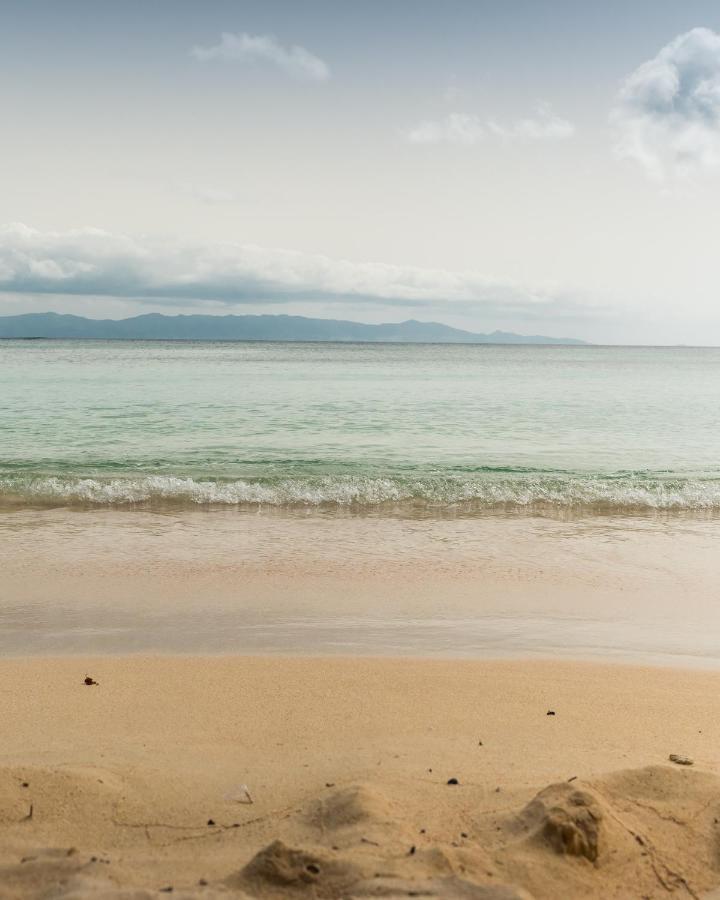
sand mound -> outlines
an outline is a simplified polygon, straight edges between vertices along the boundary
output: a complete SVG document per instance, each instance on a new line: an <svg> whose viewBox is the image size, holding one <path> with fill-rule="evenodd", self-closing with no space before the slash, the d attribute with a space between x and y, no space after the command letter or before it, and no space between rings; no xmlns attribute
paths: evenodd
<svg viewBox="0 0 720 900"><path fill-rule="evenodd" d="M400 853L407 849L413 841L413 834L417 832L410 827L410 817L406 809L395 801L391 800L386 791L378 786L357 784L335 790L312 803L305 814L305 821L314 829L314 839L325 846L348 848L363 844L368 848L378 844L393 852Z"/></svg>
<svg viewBox="0 0 720 900"><path fill-rule="evenodd" d="M332 858L320 852L292 848L277 839L257 854L239 873L228 878L225 883L228 887L244 889L261 898L270 898L298 892L314 897L330 898L345 896L349 887L360 879L360 870L353 864L346 861Z"/></svg>
<svg viewBox="0 0 720 900"><path fill-rule="evenodd" d="M24 858L22 862L0 867L0 900L14 900L34 896L40 896L42 892L48 891L48 896L57 896L63 885L73 878L80 870L85 860L79 859L73 848L39 850Z"/></svg>
<svg viewBox="0 0 720 900"><path fill-rule="evenodd" d="M616 842L623 839L623 832L605 812L603 800L597 792L589 788L579 788L567 783L559 783L550 786L539 793L523 811L519 818L520 828L529 832L532 840L546 844L559 853L584 858L593 863L597 861L602 849L607 852L617 850ZM611 837L610 830L615 832Z"/></svg>
<svg viewBox="0 0 720 900"><path fill-rule="evenodd" d="M496 860L504 879L527 887L537 898L556 896L557 885L562 883L565 897L599 897L601 886L608 896L653 897L676 891L686 896L699 896L720 881L720 778L693 770L651 767L614 773L590 782L555 783L541 791L518 813L496 826ZM487 821L484 831L490 841L493 837Z"/></svg>
<svg viewBox="0 0 720 900"><path fill-rule="evenodd" d="M261 813L247 812L247 825L211 825L201 819L206 800L188 809L185 825L173 794L156 796L155 825L127 819L128 802L139 808L144 794L99 769L0 771L0 900L165 900L163 885L173 885L172 896L181 900L228 900L285 898L439 897L448 900L553 900L557 898L664 897L669 893L698 898L720 884L720 778L691 768L657 766L617 772L593 780L551 783L526 803L477 785L464 792L426 781L393 779L333 789L307 807L299 806ZM229 877L235 859L246 865ZM206 876L211 884L198 886L199 876Z"/></svg>
<svg viewBox="0 0 720 900"><path fill-rule="evenodd" d="M606 795L613 796L620 804L627 798L639 807L651 808L663 816L677 819L695 815L698 803L706 802L717 795L720 788L720 779L714 774L693 769L662 765L613 772L596 781Z"/></svg>
<svg viewBox="0 0 720 900"><path fill-rule="evenodd" d="M80 854L71 849L51 848L36 851L34 855L24 858L22 862L7 866L0 866L0 900L166 900L168 892L158 890L118 887L103 871L103 862ZM173 891L172 896L178 900L249 900L246 896L235 892L230 894L209 888L187 891Z"/></svg>
<svg viewBox="0 0 720 900"><path fill-rule="evenodd" d="M383 793L377 789L364 784L360 784L339 789L318 801L310 814L311 821L323 830L333 830L368 823L383 824L392 823L397 814Z"/></svg>
<svg viewBox="0 0 720 900"><path fill-rule="evenodd" d="M502 885L478 884L455 875L450 864L445 875L438 878L436 853L431 852L418 856L411 861L406 854L399 858L385 855L380 852L356 855L350 860L346 858L332 858L322 852L291 848L280 841L275 841L255 856L242 871L224 882L230 888L240 888L260 898L278 898L296 895L323 898L364 898L437 897L446 900L533 900L527 892ZM449 861L442 853L444 863Z"/></svg>

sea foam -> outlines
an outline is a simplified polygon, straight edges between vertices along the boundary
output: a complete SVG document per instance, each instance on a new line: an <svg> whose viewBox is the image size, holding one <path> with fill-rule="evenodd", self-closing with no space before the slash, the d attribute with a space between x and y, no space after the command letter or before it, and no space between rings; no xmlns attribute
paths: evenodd
<svg viewBox="0 0 720 900"><path fill-rule="evenodd" d="M720 510L720 480L627 474L613 476L547 473L485 474L480 475L400 476L340 475L267 479L206 480L178 475L142 475L117 477L13 476L0 478L0 505L150 506L167 504L193 506L299 506L376 507L384 504L419 505L434 507L466 505L483 509L549 507L603 511L624 510Z"/></svg>

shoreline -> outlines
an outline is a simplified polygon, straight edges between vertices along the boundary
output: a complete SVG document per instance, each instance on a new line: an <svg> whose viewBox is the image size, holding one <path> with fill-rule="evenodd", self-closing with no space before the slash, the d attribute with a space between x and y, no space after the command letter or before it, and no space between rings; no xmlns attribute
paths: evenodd
<svg viewBox="0 0 720 900"><path fill-rule="evenodd" d="M568 897L666 896L667 871L682 877L698 896L720 883L715 844L720 797L720 673L584 662L218 657L102 657L84 658L0 660L0 722L4 723L0 761L0 883L18 885L13 897L34 897L62 874L71 897L85 897L101 887L120 900L122 889L145 889L152 898L169 885L183 897L323 897L379 896L378 870L400 897L422 886L428 896L461 897L479 886L514 885L517 893L486 896L553 898L562 882ZM582 816L573 825L580 844L555 844L552 809L597 816L597 841L583 831ZM318 882L293 881L293 859L319 866ZM691 757L695 765L683 769L667 761L670 753ZM278 865L292 874L287 885L273 880ZM85 686L86 674L99 684Z"/></svg>
<svg viewBox="0 0 720 900"><path fill-rule="evenodd" d="M179 514L53 511L0 514L0 655L165 653L445 657L555 657L628 660L704 666L720 663L720 609L716 601L716 574L720 537L713 521L559 520L539 518L416 519L187 513Z"/></svg>
<svg viewBox="0 0 720 900"><path fill-rule="evenodd" d="M478 496L463 497L463 485L446 478L448 493L408 495L394 473L337 476L334 485L320 478L279 479L275 482L259 477L201 477L177 473L109 475L105 473L20 475L0 473L0 515L51 512L138 514L177 516L185 514L263 516L389 519L404 521L471 519L544 519L570 522L615 520L674 523L716 521L720 518L720 497L715 492L699 500L696 495L703 487L715 486L717 478L684 476L684 485L665 487L661 474L644 485L626 485L627 490L646 491L645 498L604 495L598 485L617 485L616 473L546 472L545 476L557 481L538 490L538 497L526 497L535 487L509 477L504 485L478 485ZM430 489L433 476L417 474L415 482L425 481ZM563 496L562 487L577 487L577 496ZM505 491L506 498L486 496Z"/></svg>
<svg viewBox="0 0 720 900"><path fill-rule="evenodd" d="M267 662L276 661L306 661L321 664L328 661L408 662L418 664L430 663L523 664L561 664L580 667L584 666L691 673L720 673L720 660L712 658L648 654L643 657L636 654L578 654L560 653L553 655L549 653L507 652L460 655L449 652L430 655L369 652L355 655L337 652L319 653L277 651L273 652L264 651L233 653L229 651L207 652L142 649L134 652L118 651L92 655L82 652L54 653L3 653L0 660L14 663L48 661L86 662L110 660L185 660L202 659L222 661L240 658Z"/></svg>

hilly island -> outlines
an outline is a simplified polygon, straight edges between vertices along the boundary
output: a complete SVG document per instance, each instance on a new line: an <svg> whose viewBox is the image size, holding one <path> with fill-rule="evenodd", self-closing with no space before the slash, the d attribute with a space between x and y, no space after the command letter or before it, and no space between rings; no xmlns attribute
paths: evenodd
<svg viewBox="0 0 720 900"><path fill-rule="evenodd" d="M15 339L160 340L261 341L445 343L580 345L587 343L578 339L537 335L524 335L508 332L476 333L451 327L440 323L409 320L398 323L368 324L350 321L285 315L177 315L147 314L119 320L105 319L100 320L72 315L49 312L0 317L0 339Z"/></svg>

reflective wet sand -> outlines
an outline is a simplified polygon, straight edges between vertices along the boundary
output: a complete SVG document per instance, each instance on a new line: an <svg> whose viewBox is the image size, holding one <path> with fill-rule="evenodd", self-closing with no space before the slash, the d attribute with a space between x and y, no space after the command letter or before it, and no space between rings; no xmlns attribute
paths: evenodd
<svg viewBox="0 0 720 900"><path fill-rule="evenodd" d="M720 663L720 614L716 576L720 531L714 519L666 517L600 517L572 520L532 517L418 517L327 515L316 512L171 511L161 514L117 510L73 511L60 509L5 512L0 517L0 653L7 655L147 652L452 656L484 658L500 656L591 657L710 666Z"/></svg>

